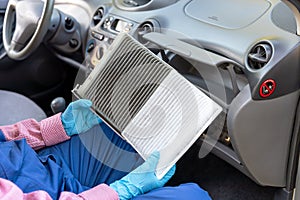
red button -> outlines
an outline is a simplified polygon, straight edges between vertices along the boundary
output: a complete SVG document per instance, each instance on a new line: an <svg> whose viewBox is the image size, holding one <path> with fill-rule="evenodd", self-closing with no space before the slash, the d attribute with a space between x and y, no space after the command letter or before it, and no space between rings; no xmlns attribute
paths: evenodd
<svg viewBox="0 0 300 200"><path fill-rule="evenodd" d="M274 80L273 79L269 79L265 81L261 84L260 89L260 96L264 98L269 97L275 90L276 84Z"/></svg>

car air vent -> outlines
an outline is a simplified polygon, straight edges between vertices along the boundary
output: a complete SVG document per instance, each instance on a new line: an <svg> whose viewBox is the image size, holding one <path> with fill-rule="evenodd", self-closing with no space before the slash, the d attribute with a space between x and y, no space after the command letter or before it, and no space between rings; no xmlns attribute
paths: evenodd
<svg viewBox="0 0 300 200"><path fill-rule="evenodd" d="M270 44L266 43L259 43L252 48L248 55L248 65L253 69L260 69L264 67L269 61L272 55L272 48Z"/></svg>
<svg viewBox="0 0 300 200"><path fill-rule="evenodd" d="M127 7L137 7L142 6L150 2L152 0L123 0L123 5Z"/></svg>
<svg viewBox="0 0 300 200"><path fill-rule="evenodd" d="M159 25L157 21L155 20L151 20L147 21L143 23L139 26L137 31L138 41L143 44L145 45L147 42L144 38L143 40L143 36L148 33L154 32L158 32L160 28L159 29Z"/></svg>
<svg viewBox="0 0 300 200"><path fill-rule="evenodd" d="M101 7L99 8L98 8L93 17L92 22L93 20L93 25L95 26L100 22L104 15L104 9L105 8Z"/></svg>
<svg viewBox="0 0 300 200"><path fill-rule="evenodd" d="M112 3L118 8L122 10L131 11L146 11L163 8L163 7L171 5L172 5L180 0L112 0Z"/></svg>

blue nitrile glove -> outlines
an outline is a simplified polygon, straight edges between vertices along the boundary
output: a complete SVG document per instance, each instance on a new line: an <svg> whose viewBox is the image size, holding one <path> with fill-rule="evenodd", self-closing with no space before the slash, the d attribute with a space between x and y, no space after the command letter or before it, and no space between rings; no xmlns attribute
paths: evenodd
<svg viewBox="0 0 300 200"><path fill-rule="evenodd" d="M61 118L62 123L65 130L68 136L70 136L84 132L91 128L100 122L101 122L100 118L95 115L90 109L91 105L92 107L92 103L90 100L82 99L81 99L74 102L70 103L64 112L62 113Z"/></svg>
<svg viewBox="0 0 300 200"><path fill-rule="evenodd" d="M162 187L174 174L176 169L175 165L171 168L167 174L161 179L157 179L155 174L155 170L159 160L160 154L156 151L150 155L148 159L140 166L121 179L110 184L110 187L114 189L118 193L120 200L125 200L130 199L138 195L143 194L154 189Z"/></svg>

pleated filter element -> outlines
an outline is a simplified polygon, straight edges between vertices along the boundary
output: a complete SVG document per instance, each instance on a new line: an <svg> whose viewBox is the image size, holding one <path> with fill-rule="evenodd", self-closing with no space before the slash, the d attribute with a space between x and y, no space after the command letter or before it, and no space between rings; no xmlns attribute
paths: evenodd
<svg viewBox="0 0 300 200"><path fill-rule="evenodd" d="M133 38L125 33L121 33L117 37L101 61L91 73L82 85L78 85L72 90L73 94L79 98L90 99L93 103L92 108L99 117L113 129L118 134L135 148L138 153L145 159L155 150L160 151L160 159L156 171L157 178L163 177L167 172L180 158L200 136L211 123L221 112L222 108L188 81L170 66Z"/></svg>

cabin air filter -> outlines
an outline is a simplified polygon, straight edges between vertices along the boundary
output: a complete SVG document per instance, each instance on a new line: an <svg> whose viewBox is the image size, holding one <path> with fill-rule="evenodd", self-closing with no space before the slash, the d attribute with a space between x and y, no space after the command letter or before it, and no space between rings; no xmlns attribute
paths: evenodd
<svg viewBox="0 0 300 200"><path fill-rule="evenodd" d="M156 171L157 178L163 177L166 173L199 137L210 124L220 113L222 108L188 81L170 66L126 33L121 33L117 37L100 62L91 73L82 85L77 85L72 92L77 97L91 100L93 103L92 110L118 134L135 148L138 153L145 159L155 150L160 151L160 159Z"/></svg>

